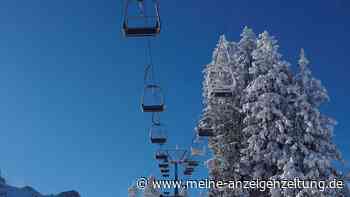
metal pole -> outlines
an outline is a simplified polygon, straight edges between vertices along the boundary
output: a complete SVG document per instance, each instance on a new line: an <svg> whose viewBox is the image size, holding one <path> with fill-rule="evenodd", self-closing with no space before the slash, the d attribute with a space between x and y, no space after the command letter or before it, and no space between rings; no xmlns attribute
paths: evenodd
<svg viewBox="0 0 350 197"><path fill-rule="evenodd" d="M174 173L175 171L175 186L174 193L175 197L178 197L179 195L179 188L177 187L178 181L178 162L175 162L174 166L175 168Z"/></svg>

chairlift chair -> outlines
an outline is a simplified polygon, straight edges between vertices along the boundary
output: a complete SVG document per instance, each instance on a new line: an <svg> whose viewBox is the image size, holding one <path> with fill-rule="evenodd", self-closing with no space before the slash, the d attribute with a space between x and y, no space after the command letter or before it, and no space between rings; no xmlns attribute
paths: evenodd
<svg viewBox="0 0 350 197"><path fill-rule="evenodd" d="M169 166L169 164L165 163L160 164L158 165L160 169L161 168L168 168Z"/></svg>
<svg viewBox="0 0 350 197"><path fill-rule="evenodd" d="M188 160L187 163L188 166L191 167L195 167L199 165L199 162L195 160Z"/></svg>
<svg viewBox="0 0 350 197"><path fill-rule="evenodd" d="M229 68L228 68L224 66L219 68L218 67L219 71L215 71L218 73L218 76L215 81L212 81L210 85L211 87L211 95L217 98L229 98L234 96L233 93L235 85L235 82L234 77L232 73Z"/></svg>
<svg viewBox="0 0 350 197"><path fill-rule="evenodd" d="M165 110L164 101L161 89L159 85L152 84L148 84L144 86L144 91L142 99L142 111L145 112L162 112Z"/></svg>
<svg viewBox="0 0 350 197"><path fill-rule="evenodd" d="M205 116L199 123L197 127L197 133L199 137L210 137L214 136L214 131L213 127L214 123L213 119L209 116Z"/></svg>
<svg viewBox="0 0 350 197"><path fill-rule="evenodd" d="M158 151L155 156L156 159L158 160L162 160L167 161L168 157L168 154L164 151Z"/></svg>
<svg viewBox="0 0 350 197"><path fill-rule="evenodd" d="M192 172L190 171L184 171L183 173L185 174L183 175L190 176L192 175Z"/></svg>
<svg viewBox="0 0 350 197"><path fill-rule="evenodd" d="M161 173L169 173L171 171L168 169L161 169L161 171L160 169Z"/></svg>
<svg viewBox="0 0 350 197"><path fill-rule="evenodd" d="M214 97L221 98L228 98L233 97L233 93L232 90L228 89L220 88L221 89L217 88L219 89L214 89L212 93Z"/></svg>
<svg viewBox="0 0 350 197"><path fill-rule="evenodd" d="M194 168L188 168L188 167L184 170L186 171L193 172L194 170Z"/></svg>
<svg viewBox="0 0 350 197"><path fill-rule="evenodd" d="M156 144L157 144L161 145L166 143L167 141L166 131L164 127L164 126L159 123L154 123L150 129L150 137L151 143Z"/></svg>
<svg viewBox="0 0 350 197"><path fill-rule="evenodd" d="M190 149L191 149L191 155L194 156L204 156L206 153L206 149L204 145L203 140L197 139L193 141L193 143Z"/></svg>
<svg viewBox="0 0 350 197"><path fill-rule="evenodd" d="M168 174L162 174L162 177L167 178L171 175Z"/></svg>
<svg viewBox="0 0 350 197"><path fill-rule="evenodd" d="M145 4L145 0L138 0L137 2L134 0L128 0L126 1L123 26L123 32L126 37L145 37L156 36L160 34L161 25L159 11L159 4L158 0L153 0L154 8L154 14L156 15L151 16L147 16L145 15L143 9L141 14L139 13L133 15L128 12L133 3L136 8L137 4L141 4L139 3ZM131 21L140 23L143 25L137 24L139 25L133 25L130 23ZM155 23L153 25L149 25L148 22L151 22L150 21ZM148 0L146 1L149 2Z"/></svg>

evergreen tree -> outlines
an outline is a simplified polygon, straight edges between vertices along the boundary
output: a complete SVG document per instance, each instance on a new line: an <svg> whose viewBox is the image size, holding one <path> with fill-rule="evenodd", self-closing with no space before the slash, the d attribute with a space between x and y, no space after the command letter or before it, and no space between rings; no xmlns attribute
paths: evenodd
<svg viewBox="0 0 350 197"><path fill-rule="evenodd" d="M320 105L329 100L327 92L319 80L314 78L308 66L309 62L302 50L299 62L300 72L294 77L289 68L289 63L283 60L281 55L278 51L277 41L266 32L260 34L258 40L252 30L246 27L241 34L241 39L238 43L228 42L224 36L220 37L219 42L213 54L213 61L205 67L203 87L204 104L203 117L211 116L214 127L214 136L209 139L209 146L213 152L213 158L207 161L210 177L215 180L253 180L257 179L270 180L292 180L296 178L303 180L330 180L342 177L330 163L335 160L341 160L340 154L332 140L334 120L322 114L319 110ZM309 197L314 196L345 196L345 190L328 190L321 192L318 188L310 189L275 189L264 191L233 190L224 188L223 190L211 189L208 195L225 197L240 196ZM223 70L230 70L234 85L232 98L217 98L211 94L218 81L232 79L221 79L219 73Z"/></svg>
<svg viewBox="0 0 350 197"><path fill-rule="evenodd" d="M252 80L244 91L245 95L243 109L245 114L244 121L244 127L242 131L244 135L244 147L241 152L241 172L245 180L261 179L266 180L278 173L279 169L277 163L282 160L288 161L287 151L285 145L289 141L288 132L291 123L288 116L288 102L289 94L288 90L292 88L291 73L288 68L289 64L282 60L281 56L278 52L278 48L277 41L266 32L263 32L257 41L257 47L252 53L252 67L248 70Z"/></svg>

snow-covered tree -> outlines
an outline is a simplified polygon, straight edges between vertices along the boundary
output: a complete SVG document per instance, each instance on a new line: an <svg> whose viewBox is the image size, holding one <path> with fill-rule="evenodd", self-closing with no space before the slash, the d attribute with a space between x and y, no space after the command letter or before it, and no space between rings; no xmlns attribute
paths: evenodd
<svg viewBox="0 0 350 197"><path fill-rule="evenodd" d="M247 180L264 179L281 180L298 178L302 180L331 180L341 176L331 164L335 160L342 160L339 152L332 141L333 129L335 121L320 112L320 105L329 100L327 92L319 80L314 78L308 66L309 62L302 50L299 62L300 71L296 76L291 72L289 65L278 51L277 41L265 31L256 38L252 30L245 27L241 35L241 40L237 43L227 41L225 36L221 36L214 52L212 61L204 70L203 95L204 99L203 120L209 117L212 122L214 136L209 138L209 146L213 153L213 158L207 161L210 177L215 180ZM233 190L224 188L223 190L211 189L208 195L225 197L240 196L304 197L315 196L345 196L344 190L328 190L321 192L317 189L276 189L264 191ZM233 84L231 97L217 97L212 95L217 84L229 84ZM228 77L221 73L226 71L230 71Z"/></svg>
<svg viewBox="0 0 350 197"><path fill-rule="evenodd" d="M252 65L249 70L252 80L244 90L243 108L244 116L244 127L242 131L244 136L244 147L241 151L241 172L245 180L261 179L266 180L275 175L280 170L277 165L278 161L283 161L287 162L289 160L284 145L288 143L289 138L288 133L291 123L288 116L288 100L289 94L288 90L292 88L291 73L288 68L289 64L281 59L281 55L278 52L278 48L277 41L265 31L259 35L257 42L257 47L252 53Z"/></svg>
<svg viewBox="0 0 350 197"><path fill-rule="evenodd" d="M245 27L241 35L241 40L237 43L227 41L224 35L220 36L217 46L213 53L213 59L211 63L207 65L204 71L203 93L204 99L204 103L203 118L211 117L213 122L214 132L214 137L209 138L209 146L212 150L214 154L214 158L208 163L214 163L218 165L208 165L211 178L215 180L223 180L241 179L240 175L237 171L239 162L240 150L241 134L243 119L241 112L241 107L242 91L248 83L250 78L248 72L251 65L251 53L256 47L256 40L254 32L250 29ZM213 96L213 92L219 86L231 85L232 97L219 97ZM231 196L235 194L242 195L242 191L210 189L209 196Z"/></svg>

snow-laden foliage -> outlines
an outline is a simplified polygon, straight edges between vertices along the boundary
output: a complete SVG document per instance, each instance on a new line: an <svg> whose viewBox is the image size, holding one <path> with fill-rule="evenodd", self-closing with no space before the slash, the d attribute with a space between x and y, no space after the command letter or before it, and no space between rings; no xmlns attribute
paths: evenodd
<svg viewBox="0 0 350 197"><path fill-rule="evenodd" d="M209 138L209 146L213 153L213 158L207 161L210 177L215 180L292 180L296 178L303 180L331 180L342 177L331 164L333 160L341 160L340 154L332 140L335 121L320 112L319 108L321 104L329 100L327 92L319 80L314 78L309 67L309 61L302 50L298 64L300 70L296 75L291 72L289 63L284 60L278 50L277 40L265 31L257 37L251 29L245 27L241 35L241 39L238 43L226 41L225 36L221 36L213 54L212 61L204 68L203 95L203 107L202 121L207 122L209 118L215 135ZM225 197L240 196L267 196L280 197L333 196L344 196L344 190L328 190L321 192L317 189L275 189L263 192L238 189L211 189L208 195ZM215 96L215 91L219 88L231 91L234 96L226 97Z"/></svg>

